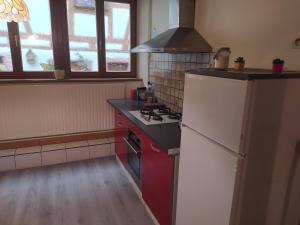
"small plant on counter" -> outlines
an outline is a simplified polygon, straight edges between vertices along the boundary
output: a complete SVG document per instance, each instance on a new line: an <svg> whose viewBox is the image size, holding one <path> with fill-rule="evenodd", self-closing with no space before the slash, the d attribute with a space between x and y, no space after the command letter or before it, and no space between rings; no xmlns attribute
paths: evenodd
<svg viewBox="0 0 300 225"><path fill-rule="evenodd" d="M235 69L239 71L243 70L245 66L245 59L243 57L239 57L235 60L234 67Z"/></svg>
<svg viewBox="0 0 300 225"><path fill-rule="evenodd" d="M272 69L274 73L282 73L284 66L285 61L279 58L277 58L273 60L273 67Z"/></svg>

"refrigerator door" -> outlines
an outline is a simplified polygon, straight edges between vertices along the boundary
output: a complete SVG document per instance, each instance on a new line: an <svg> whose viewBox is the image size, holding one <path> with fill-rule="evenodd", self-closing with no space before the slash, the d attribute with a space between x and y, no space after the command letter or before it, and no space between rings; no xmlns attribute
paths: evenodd
<svg viewBox="0 0 300 225"><path fill-rule="evenodd" d="M183 110L183 124L184 124L202 134L229 148L238 153L241 139L245 105L247 90L247 81L228 79L215 77L196 75L187 74L185 81L185 88Z"/></svg>
<svg viewBox="0 0 300 225"><path fill-rule="evenodd" d="M244 161L234 154L228 152L219 145L200 135L189 128L182 127L182 141L179 171L178 189L177 208L176 225L229 225L237 172L237 165Z"/></svg>

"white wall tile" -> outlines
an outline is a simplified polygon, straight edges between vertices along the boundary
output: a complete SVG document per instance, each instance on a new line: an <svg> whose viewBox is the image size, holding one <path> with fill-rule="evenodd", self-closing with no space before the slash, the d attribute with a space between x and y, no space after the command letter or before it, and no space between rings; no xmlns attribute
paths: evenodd
<svg viewBox="0 0 300 225"><path fill-rule="evenodd" d="M25 154L33 153L37 153L41 152L41 146L32 146L34 147L19 148L17 148L16 153L16 155Z"/></svg>
<svg viewBox="0 0 300 225"><path fill-rule="evenodd" d="M56 151L42 152L42 165L51 165L65 163L67 161L66 154L66 150L58 150Z"/></svg>
<svg viewBox="0 0 300 225"><path fill-rule="evenodd" d="M89 141L80 141L76 142L72 142L66 143L66 148L72 148L81 147L85 147L89 145L88 142Z"/></svg>
<svg viewBox="0 0 300 225"><path fill-rule="evenodd" d="M4 171L13 170L15 169L15 161L14 156L10 156L8 157L1 157L0 160L0 172Z"/></svg>
<svg viewBox="0 0 300 225"><path fill-rule="evenodd" d="M15 154L15 149L8 149L6 150L0 150L0 157L10 156L14 156Z"/></svg>
<svg viewBox="0 0 300 225"><path fill-rule="evenodd" d="M88 147L90 148L90 158L99 158L109 156L111 155L110 144L106 144L102 145L97 145Z"/></svg>
<svg viewBox="0 0 300 225"><path fill-rule="evenodd" d="M64 143L62 143L60 144L44 145L42 146L42 150L43 152L47 151L60 150L64 149L66 148L66 144Z"/></svg>
<svg viewBox="0 0 300 225"><path fill-rule="evenodd" d="M89 145L98 145L110 143L108 139L106 138L102 139L90 140L88 141Z"/></svg>
<svg viewBox="0 0 300 225"><path fill-rule="evenodd" d="M66 149L67 155L67 161L69 162L83 160L89 159L89 147L77 147L79 148L74 148Z"/></svg>
<svg viewBox="0 0 300 225"><path fill-rule="evenodd" d="M116 154L115 151L115 143L111 143L110 145L110 149L111 155L115 155Z"/></svg>
<svg viewBox="0 0 300 225"><path fill-rule="evenodd" d="M33 167L37 167L41 166L41 153L32 153L34 154L18 155L15 157L16 165L16 169L20 169Z"/></svg>

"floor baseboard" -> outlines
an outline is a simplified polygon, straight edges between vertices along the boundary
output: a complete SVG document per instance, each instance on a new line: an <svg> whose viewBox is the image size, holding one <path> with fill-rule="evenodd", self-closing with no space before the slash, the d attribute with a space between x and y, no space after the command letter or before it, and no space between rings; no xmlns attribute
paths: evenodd
<svg viewBox="0 0 300 225"><path fill-rule="evenodd" d="M104 131L83 132L79 133L67 134L51 136L38 137L22 139L14 140L10 140L0 141L0 150L12 149L19 148L30 147L44 145L57 144L70 142L83 141L99 139L110 138L114 137L114 130L102 130Z"/></svg>

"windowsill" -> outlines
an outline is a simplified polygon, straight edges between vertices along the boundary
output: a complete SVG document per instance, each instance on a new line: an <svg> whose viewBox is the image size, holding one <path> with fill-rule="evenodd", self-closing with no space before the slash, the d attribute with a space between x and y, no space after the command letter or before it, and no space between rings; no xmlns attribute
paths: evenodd
<svg viewBox="0 0 300 225"><path fill-rule="evenodd" d="M142 81L142 79L138 78L72 78L70 79L59 80L53 79L0 79L0 85L3 84L27 84L46 83L61 83L59 84L66 83L104 83L121 82L125 82Z"/></svg>

